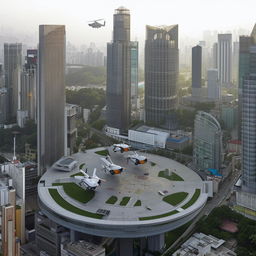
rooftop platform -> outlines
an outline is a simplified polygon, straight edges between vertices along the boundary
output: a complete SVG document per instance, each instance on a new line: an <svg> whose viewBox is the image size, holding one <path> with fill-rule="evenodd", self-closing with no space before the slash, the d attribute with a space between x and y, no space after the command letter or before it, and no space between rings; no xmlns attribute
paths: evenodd
<svg viewBox="0 0 256 256"><path fill-rule="evenodd" d="M97 154L98 150L102 154L103 147L98 149L89 150L85 153L78 153L71 156L78 162L78 166L84 162L89 174L92 174L94 168L97 167L97 175L107 181L101 183L93 195L87 195L85 191L81 191L81 196L83 200L67 190L67 184L74 182L74 175L78 173L78 167L71 172L63 172L50 168L41 178L38 185L39 203L42 210L47 216L63 226L82 232L101 236L114 237L140 237L159 234L176 228L189 221L197 215L206 203L208 195L206 192L206 185L197 174L185 166L173 160L152 154L140 153L148 158L147 164L135 166L133 162L127 162L126 156L131 152L121 153L114 153L110 147L109 152L113 162L125 168L125 169L120 175L113 175L106 173L102 170L101 155Z"/></svg>

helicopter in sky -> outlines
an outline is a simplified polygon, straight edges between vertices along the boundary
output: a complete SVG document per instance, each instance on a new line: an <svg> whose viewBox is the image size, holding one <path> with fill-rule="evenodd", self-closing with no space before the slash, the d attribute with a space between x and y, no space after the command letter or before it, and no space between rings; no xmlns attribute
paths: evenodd
<svg viewBox="0 0 256 256"><path fill-rule="evenodd" d="M93 28L99 28L105 26L106 22L104 19L97 19L99 20L88 21L89 24L87 24ZM104 20L104 23L98 22L101 21Z"/></svg>
<svg viewBox="0 0 256 256"><path fill-rule="evenodd" d="M118 174L120 174L124 169L124 168L113 163L110 157L111 156L106 156L106 158L101 158L101 159L103 163L102 167L105 172L108 172L113 175Z"/></svg>
<svg viewBox="0 0 256 256"><path fill-rule="evenodd" d="M86 190L90 190L94 191L101 183L101 181L105 181L97 176L96 173L97 169L95 168L94 167L93 175L91 176L87 174L87 170L86 168L86 173L83 169L83 168L85 164L81 164L79 167L79 171L84 175L82 176L78 175L74 176L75 180L75 183L82 188Z"/></svg>
<svg viewBox="0 0 256 256"><path fill-rule="evenodd" d="M126 152L130 150L130 146L126 144L122 143L118 144L113 144L113 151L116 152L122 152L120 153Z"/></svg>
<svg viewBox="0 0 256 256"><path fill-rule="evenodd" d="M127 161L129 160L133 162L135 165L144 164L147 162L147 158L145 156L141 155L140 155L136 152L135 152L132 154L127 156Z"/></svg>

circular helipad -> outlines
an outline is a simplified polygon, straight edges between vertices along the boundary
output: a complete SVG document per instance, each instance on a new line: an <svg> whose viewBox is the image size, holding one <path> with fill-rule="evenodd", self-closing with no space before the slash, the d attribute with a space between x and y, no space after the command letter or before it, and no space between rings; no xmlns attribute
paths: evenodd
<svg viewBox="0 0 256 256"><path fill-rule="evenodd" d="M41 210L50 218L58 223L71 229L90 234L102 236L115 237L140 237L159 234L176 228L189 221L197 215L206 203L208 195L205 192L205 184L197 174L185 166L171 159L152 154L138 153L147 157L148 163L141 165L136 165L132 162L127 160L127 156L133 152L118 153L114 153L110 147L108 150L113 162L118 165L124 167L124 171L121 174L113 175L103 170L101 158L106 154L105 148L96 148L98 149L89 150L85 153L78 153L71 156L78 162L78 166L84 162L89 174L92 174L94 168L97 168L97 175L104 180L94 193L83 190L76 185L74 175L77 175L79 171L77 168L71 172L63 172L51 168L41 177L38 187L39 201Z"/></svg>

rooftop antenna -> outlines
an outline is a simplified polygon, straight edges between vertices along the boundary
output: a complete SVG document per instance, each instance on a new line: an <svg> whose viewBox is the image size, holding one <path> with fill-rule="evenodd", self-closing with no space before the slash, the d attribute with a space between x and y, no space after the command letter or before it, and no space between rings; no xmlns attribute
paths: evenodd
<svg viewBox="0 0 256 256"><path fill-rule="evenodd" d="M16 161L17 160L16 155L16 135L20 133L16 131L14 131L13 134L14 135L13 142L14 145L13 150L13 161Z"/></svg>

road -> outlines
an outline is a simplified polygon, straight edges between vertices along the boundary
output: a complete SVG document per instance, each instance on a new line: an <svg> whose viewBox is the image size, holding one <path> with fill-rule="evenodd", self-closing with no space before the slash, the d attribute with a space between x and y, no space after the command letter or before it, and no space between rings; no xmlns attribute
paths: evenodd
<svg viewBox="0 0 256 256"><path fill-rule="evenodd" d="M230 197L234 185L238 179L241 174L241 171L238 171L234 173L229 175L221 185L218 193L209 201L207 203L203 209L200 213L193 221L191 224L183 234L162 254L162 256L169 255L168 253L174 248L178 246L182 241L185 238L194 230L196 224L204 215L208 216L213 209L218 206L219 206L224 203L225 200Z"/></svg>

